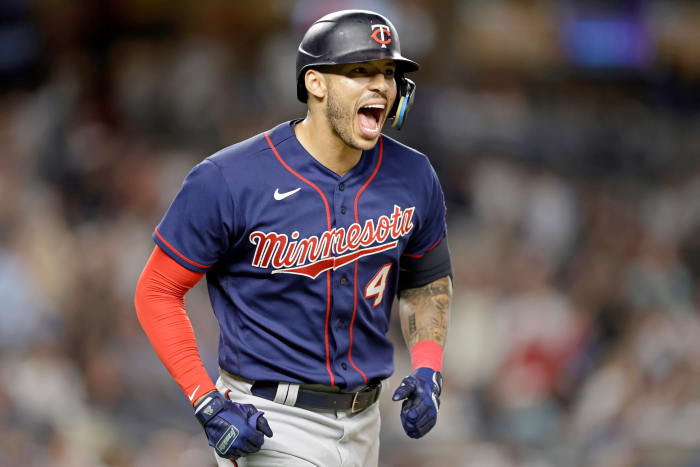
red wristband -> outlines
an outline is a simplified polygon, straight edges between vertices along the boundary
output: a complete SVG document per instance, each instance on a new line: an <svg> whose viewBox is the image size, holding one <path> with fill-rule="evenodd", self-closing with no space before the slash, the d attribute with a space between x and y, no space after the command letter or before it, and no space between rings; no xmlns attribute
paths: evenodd
<svg viewBox="0 0 700 467"><path fill-rule="evenodd" d="M412 366L413 370L423 367L427 367L437 371L442 371L442 361L443 349L441 345L436 342L428 340L423 340L416 343L410 350Z"/></svg>

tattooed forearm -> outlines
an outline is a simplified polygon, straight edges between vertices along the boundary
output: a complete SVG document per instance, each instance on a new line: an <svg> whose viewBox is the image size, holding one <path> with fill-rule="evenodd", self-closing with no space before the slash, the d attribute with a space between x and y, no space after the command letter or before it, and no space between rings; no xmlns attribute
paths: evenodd
<svg viewBox="0 0 700 467"><path fill-rule="evenodd" d="M444 346L449 322L449 311L452 293L452 287L450 278L446 276L419 288L407 289L400 292L399 297L399 310L403 335L409 348L420 340L432 340Z"/></svg>

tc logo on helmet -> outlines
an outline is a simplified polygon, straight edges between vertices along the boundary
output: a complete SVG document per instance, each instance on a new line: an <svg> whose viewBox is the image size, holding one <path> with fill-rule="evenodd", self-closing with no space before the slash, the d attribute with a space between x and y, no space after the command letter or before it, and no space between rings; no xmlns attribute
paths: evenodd
<svg viewBox="0 0 700 467"><path fill-rule="evenodd" d="M380 44L382 48L386 48L387 44L392 43L390 28L386 25L380 24L370 26L375 31L371 34L371 38L375 41Z"/></svg>

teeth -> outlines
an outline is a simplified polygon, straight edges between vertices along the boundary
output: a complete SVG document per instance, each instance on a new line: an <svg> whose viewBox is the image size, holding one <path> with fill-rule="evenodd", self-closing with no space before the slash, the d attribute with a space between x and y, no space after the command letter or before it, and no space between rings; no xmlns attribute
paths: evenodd
<svg viewBox="0 0 700 467"><path fill-rule="evenodd" d="M385 107L385 105L383 104L369 104L371 105L366 105L362 107L365 108L373 108L384 109Z"/></svg>

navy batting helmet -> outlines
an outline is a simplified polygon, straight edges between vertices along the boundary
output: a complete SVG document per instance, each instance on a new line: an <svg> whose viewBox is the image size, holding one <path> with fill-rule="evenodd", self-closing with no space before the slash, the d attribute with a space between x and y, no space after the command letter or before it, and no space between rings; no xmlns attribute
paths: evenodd
<svg viewBox="0 0 700 467"><path fill-rule="evenodd" d="M389 113L389 118L394 120L392 126L399 128L403 125L406 113L412 105L415 88L415 83L405 77L405 73L418 70L419 64L401 55L398 32L390 21L378 13L362 10L341 10L327 15L316 21L306 32L298 48L296 64L297 96L301 102L307 102L308 96L304 80L304 74L308 69L324 65L345 64L387 59L396 62L397 99Z"/></svg>

